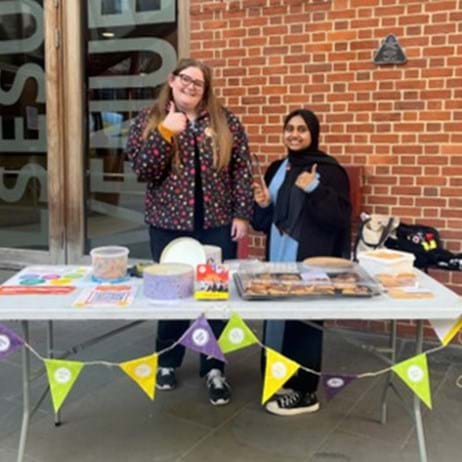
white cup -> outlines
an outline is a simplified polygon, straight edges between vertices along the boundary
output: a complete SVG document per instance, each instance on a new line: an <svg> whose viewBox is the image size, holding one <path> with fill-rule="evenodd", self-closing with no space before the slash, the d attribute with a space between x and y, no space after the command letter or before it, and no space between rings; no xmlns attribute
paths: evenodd
<svg viewBox="0 0 462 462"><path fill-rule="evenodd" d="M220 247L211 245L203 245L206 254L207 262L211 260L212 260L216 263L222 263L222 250Z"/></svg>

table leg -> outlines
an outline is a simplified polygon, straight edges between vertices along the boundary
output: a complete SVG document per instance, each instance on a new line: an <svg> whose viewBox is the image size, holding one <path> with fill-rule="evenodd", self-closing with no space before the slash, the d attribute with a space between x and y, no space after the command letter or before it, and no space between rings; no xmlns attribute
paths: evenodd
<svg viewBox="0 0 462 462"><path fill-rule="evenodd" d="M29 387L30 383L30 354L29 349L23 346L22 351L22 371L23 393L23 413L20 437L18 451L17 462L22 462L24 458L25 447L30 418L30 391ZM23 321L21 322L23 333L23 338L25 342L29 343L29 326L27 321Z"/></svg>
<svg viewBox="0 0 462 462"><path fill-rule="evenodd" d="M53 321L48 321L47 324L47 348L48 356L49 358L53 358L55 357L54 352L54 340ZM54 422L55 426L60 426L61 424L61 414L59 410L58 412L54 414Z"/></svg>
<svg viewBox="0 0 462 462"><path fill-rule="evenodd" d="M393 378L393 371L390 371L387 375L386 383L383 390L381 404L381 416L380 420L382 424L385 424L387 419L387 395L389 388L393 386L392 380ZM390 328L389 347L390 359L393 365L396 361L396 353L397 331L397 321L392 319Z"/></svg>
<svg viewBox="0 0 462 462"><path fill-rule="evenodd" d="M421 406L420 399L415 393L413 399L415 404L413 405L416 428L417 438L419 451L420 461L423 462L427 462L427 457L425 437L422 419ZM416 334L416 355L421 354L423 345L423 329L424 321L422 320L417 321Z"/></svg>

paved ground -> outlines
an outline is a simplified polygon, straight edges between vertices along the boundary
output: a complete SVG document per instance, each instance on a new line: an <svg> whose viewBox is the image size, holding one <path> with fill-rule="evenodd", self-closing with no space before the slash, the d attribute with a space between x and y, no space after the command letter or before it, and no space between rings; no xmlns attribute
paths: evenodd
<svg viewBox="0 0 462 462"><path fill-rule="evenodd" d="M208 404L204 383L197 376L198 355L189 351L184 365L179 372L180 387L172 392L159 392L152 403L138 387L118 369L86 366L63 407L63 426L54 427L49 399L45 399L32 421L26 449L26 462L124 462L128 461L237 462L314 462L419 461L412 422L396 397L390 393L388 422L385 426L378 422L380 398L385 377L357 380L328 403L320 390L321 411L313 415L285 418L269 415L260 408L261 384L258 364L259 347L252 347L229 356L228 376L233 389L233 401L229 406L214 408ZM434 411L425 411L424 422L430 461L453 461L462 459L462 389L456 387L456 378L462 374L462 348L448 348L429 356ZM0 462L12 462L16 460L21 414L21 384L20 353L15 354L0 362ZM328 333L325 338L324 370L347 373L356 373L381 369L384 365L378 358L351 342L370 342L376 345L386 345L385 337L360 333L348 334L346 339L336 333ZM154 324L145 322L132 330L111 338L93 348L80 352L76 359L85 360L97 359L120 362L152 353ZM56 322L56 341L63 349L91 336L120 325L115 322ZM45 323L35 323L32 332L32 341L43 354L45 345ZM400 340L399 345L400 358L412 356L412 341ZM45 382L43 375L33 386L33 395L38 396ZM404 385L396 384L410 405L412 396ZM5 323L10 327L21 333L18 323ZM259 334L260 324L252 322L251 326Z"/></svg>

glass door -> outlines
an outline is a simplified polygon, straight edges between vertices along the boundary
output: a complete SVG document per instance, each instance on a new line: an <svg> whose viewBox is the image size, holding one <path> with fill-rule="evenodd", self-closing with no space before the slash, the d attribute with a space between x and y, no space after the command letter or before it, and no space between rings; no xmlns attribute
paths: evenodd
<svg viewBox="0 0 462 462"><path fill-rule="evenodd" d="M179 3L186 9L187 3L173 0L88 0L83 15L83 74L84 102L83 121L84 155L82 161L83 176L82 181L83 212L81 234L77 225L68 242L70 259L77 261L84 259L91 249L103 245L124 245L130 249L130 257L149 258L148 234L144 219L144 196L145 184L138 182L124 153L130 123L141 109L152 105L159 89L175 66L179 55Z"/></svg>
<svg viewBox="0 0 462 462"><path fill-rule="evenodd" d="M76 263L87 261L89 250L99 245L118 244L130 247L130 257L149 258L147 227L144 223L143 200L145 185L137 181L124 154L129 124L140 109L151 105L168 74L174 67L179 56L187 55L189 0L90 0L84 1L40 0L0 0L0 264L5 261L24 262Z"/></svg>
<svg viewBox="0 0 462 462"><path fill-rule="evenodd" d="M45 42L45 17L43 0L0 1L0 261L49 261L51 257L49 220L50 212L48 197L48 168L49 162L47 136L47 112L45 68L46 51ZM59 250L55 255L58 259Z"/></svg>

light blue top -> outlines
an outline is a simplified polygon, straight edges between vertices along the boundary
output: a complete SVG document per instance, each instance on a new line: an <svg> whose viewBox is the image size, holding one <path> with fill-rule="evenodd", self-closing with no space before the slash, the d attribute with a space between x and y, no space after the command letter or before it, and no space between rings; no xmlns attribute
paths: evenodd
<svg viewBox="0 0 462 462"><path fill-rule="evenodd" d="M298 242L285 233L281 233L273 222L270 233L270 238L269 261L276 262L295 262L297 258ZM281 320L271 320L266 322L265 331L265 344L277 351L282 352L285 321ZM276 205L278 192L284 180L289 159L285 159L280 166L273 178L269 186L269 190L272 203ZM305 188L305 192L309 193L313 191L318 187L320 176L318 172L315 179Z"/></svg>
<svg viewBox="0 0 462 462"><path fill-rule="evenodd" d="M269 261L278 262L294 262L297 258L298 242L285 233L281 233L273 222L271 229L270 238ZM288 159L285 159L280 166L273 178L269 186L269 190L272 203L276 205L278 192L284 180L288 163ZM315 190L319 184L319 173L317 173L315 179L305 188L305 192L309 193Z"/></svg>

